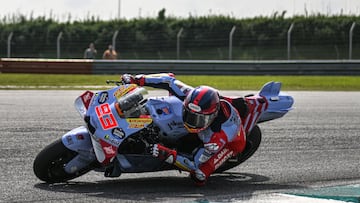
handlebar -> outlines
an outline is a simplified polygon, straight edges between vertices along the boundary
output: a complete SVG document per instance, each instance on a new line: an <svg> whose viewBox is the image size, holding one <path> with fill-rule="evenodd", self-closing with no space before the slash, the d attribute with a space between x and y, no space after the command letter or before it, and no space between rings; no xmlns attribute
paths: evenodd
<svg viewBox="0 0 360 203"><path fill-rule="evenodd" d="M120 81L110 80L106 80L106 83L109 84L116 84L114 85L119 86L125 84L124 81Z"/></svg>

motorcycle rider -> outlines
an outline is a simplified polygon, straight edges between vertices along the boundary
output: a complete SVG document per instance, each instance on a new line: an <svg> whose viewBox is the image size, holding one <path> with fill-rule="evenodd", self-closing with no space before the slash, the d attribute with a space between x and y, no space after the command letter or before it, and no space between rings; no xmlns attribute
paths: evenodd
<svg viewBox="0 0 360 203"><path fill-rule="evenodd" d="M159 143L152 146L150 150L153 156L163 160L170 164L173 164L180 169L190 172L190 177L194 180L197 185L204 185L209 176L228 159L240 153L245 149L246 141L246 137L240 115L246 114L247 106L245 101L241 98L236 99L220 96L217 90L207 86L191 87L176 79L173 73L165 73L163 74L137 75L124 74L121 79L125 83L164 89L168 90L170 94L175 96L183 101L183 120L185 128L191 133L197 133L199 138L203 143L203 147L197 150L192 160L182 155L175 150L167 148Z"/></svg>

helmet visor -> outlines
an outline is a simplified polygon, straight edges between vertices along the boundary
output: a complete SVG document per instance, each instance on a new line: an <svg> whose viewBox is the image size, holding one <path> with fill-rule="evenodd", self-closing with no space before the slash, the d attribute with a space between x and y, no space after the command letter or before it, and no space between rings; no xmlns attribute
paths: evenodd
<svg viewBox="0 0 360 203"><path fill-rule="evenodd" d="M190 110L184 110L183 114L183 118L184 124L191 128L200 129L206 128L207 127L211 124L213 120L216 116L216 113L210 114L201 114L189 111Z"/></svg>

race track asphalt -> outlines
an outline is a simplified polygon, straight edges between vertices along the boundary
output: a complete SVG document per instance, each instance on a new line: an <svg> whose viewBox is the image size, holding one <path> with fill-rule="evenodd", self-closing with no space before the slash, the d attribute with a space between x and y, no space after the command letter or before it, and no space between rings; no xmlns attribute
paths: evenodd
<svg viewBox="0 0 360 203"><path fill-rule="evenodd" d="M35 177L32 168L34 158L40 150L69 130L83 124L73 105L73 101L83 91L41 90L0 90L0 162L1 166L0 189L0 202L159 202L200 202L250 201L256 197L274 193L287 193L315 187L356 183L360 183L360 124L360 92L315 92L293 91L287 92L295 98L294 110L284 117L274 121L260 124L263 134L263 141L258 151L248 161L227 173L213 175L205 187L195 187L185 172L172 171L152 173L132 174L123 174L118 178L111 179L103 177L101 173L91 172L69 182L61 184L45 184ZM222 91L226 95L235 95L242 96L250 92ZM162 93L157 91L151 91L150 95L157 95Z"/></svg>

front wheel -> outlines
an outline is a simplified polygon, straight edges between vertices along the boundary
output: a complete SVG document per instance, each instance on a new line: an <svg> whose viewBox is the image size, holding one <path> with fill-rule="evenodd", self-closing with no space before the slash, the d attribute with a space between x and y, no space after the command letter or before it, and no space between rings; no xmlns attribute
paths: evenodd
<svg viewBox="0 0 360 203"><path fill-rule="evenodd" d="M77 154L77 152L71 150L65 147L60 138L43 149L36 157L33 164L33 169L35 174L39 179L48 183L65 182L65 181L73 179L82 175L93 169L92 164L86 167L75 173L70 174L65 172L64 168L68 162L70 162Z"/></svg>
<svg viewBox="0 0 360 203"><path fill-rule="evenodd" d="M246 146L243 152L238 155L234 161L234 159L230 159L228 160L221 166L214 172L216 173L220 173L235 167L239 165L248 159L256 152L260 145L262 136L261 131L258 125L255 125L249 134L246 139Z"/></svg>

